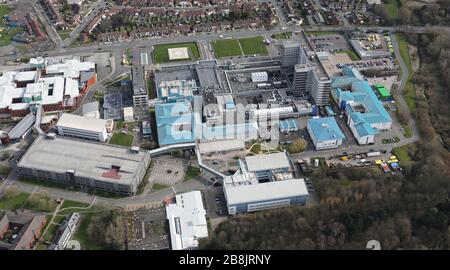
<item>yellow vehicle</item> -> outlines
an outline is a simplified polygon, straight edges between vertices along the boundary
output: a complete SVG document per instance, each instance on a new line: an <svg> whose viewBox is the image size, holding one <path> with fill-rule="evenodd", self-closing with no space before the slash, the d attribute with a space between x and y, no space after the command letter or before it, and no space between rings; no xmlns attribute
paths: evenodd
<svg viewBox="0 0 450 270"><path fill-rule="evenodd" d="M342 157L341 158L342 161L347 161L348 159L348 157L346 156L344 156Z"/></svg>
<svg viewBox="0 0 450 270"><path fill-rule="evenodd" d="M377 165L379 165L383 163L383 160L376 160L375 163Z"/></svg>
<svg viewBox="0 0 450 270"><path fill-rule="evenodd" d="M388 163L390 164L391 163L398 163L399 162L398 159L392 159L387 162Z"/></svg>
<svg viewBox="0 0 450 270"><path fill-rule="evenodd" d="M394 155L390 157L390 160L393 160L398 158Z"/></svg>

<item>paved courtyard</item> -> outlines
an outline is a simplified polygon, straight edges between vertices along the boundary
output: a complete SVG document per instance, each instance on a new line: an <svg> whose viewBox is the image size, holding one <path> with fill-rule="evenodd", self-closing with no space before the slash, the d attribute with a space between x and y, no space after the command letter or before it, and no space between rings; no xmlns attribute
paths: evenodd
<svg viewBox="0 0 450 270"><path fill-rule="evenodd" d="M171 186L178 182L183 181L186 172L189 165L188 160L182 158L178 158L171 156L163 156L155 159L151 173L148 181L149 181L150 186L156 183L164 185Z"/></svg>

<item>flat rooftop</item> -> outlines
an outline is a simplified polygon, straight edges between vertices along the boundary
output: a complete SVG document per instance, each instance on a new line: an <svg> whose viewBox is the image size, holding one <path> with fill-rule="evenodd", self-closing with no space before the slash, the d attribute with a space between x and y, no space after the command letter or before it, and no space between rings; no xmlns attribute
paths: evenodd
<svg viewBox="0 0 450 270"><path fill-rule="evenodd" d="M272 170L274 169L290 167L289 161L287 157L286 153L282 152L283 153L276 153L272 154L262 155L249 156L245 157L245 161L247 165L248 170L252 172L264 170Z"/></svg>
<svg viewBox="0 0 450 270"><path fill-rule="evenodd" d="M20 167L60 173L65 173L69 170L74 170L76 176L94 178L102 181L127 185L133 183L134 178L145 158L146 153L141 151L137 153L133 153L127 148L119 147L108 145L64 138L58 136L53 140L39 136L30 147L19 162L18 165ZM105 177L111 170L113 165L121 167L115 177Z"/></svg>
<svg viewBox="0 0 450 270"><path fill-rule="evenodd" d="M82 116L65 113L63 113L59 119L57 125L62 127L76 129L81 130L85 130L95 132L103 132L106 126L108 120L86 117L87 116Z"/></svg>
<svg viewBox="0 0 450 270"><path fill-rule="evenodd" d="M305 183L303 179L293 179L289 180L285 180L256 184L248 184L229 186L225 185L224 190L228 205L232 205L256 202L268 201L276 199L282 199L297 196L306 196L308 193Z"/></svg>

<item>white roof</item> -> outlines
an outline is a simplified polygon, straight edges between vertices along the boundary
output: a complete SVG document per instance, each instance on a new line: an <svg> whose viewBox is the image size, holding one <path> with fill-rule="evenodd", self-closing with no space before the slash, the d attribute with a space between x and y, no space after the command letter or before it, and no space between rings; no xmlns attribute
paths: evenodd
<svg viewBox="0 0 450 270"><path fill-rule="evenodd" d="M265 201L287 198L297 196L306 196L308 193L305 183L303 179L292 179L290 180L277 181L255 184L248 184L231 186L225 185L224 188L225 195L228 205L232 205Z"/></svg>
<svg viewBox="0 0 450 270"><path fill-rule="evenodd" d="M124 107L123 110L124 114L124 118L127 117L132 117L134 116L134 112L133 107Z"/></svg>
<svg viewBox="0 0 450 270"><path fill-rule="evenodd" d="M68 78L78 78L79 76L80 71L87 71L95 68L95 64L91 62L80 62L79 60L75 59L70 59L63 63L51 64L46 67L46 73L48 74L52 74L63 73L63 77Z"/></svg>
<svg viewBox="0 0 450 270"><path fill-rule="evenodd" d="M20 82L23 81L34 81L36 77L37 74L36 71L23 71L25 72L20 72L15 75L15 80Z"/></svg>
<svg viewBox="0 0 450 270"><path fill-rule="evenodd" d="M72 129L86 130L96 132L103 132L103 131L106 127L107 120L101 119L93 118L82 116L65 113L63 113L59 119L57 125L59 127L74 128Z"/></svg>
<svg viewBox="0 0 450 270"><path fill-rule="evenodd" d="M255 116L270 116L279 115L283 113L291 113L293 112L293 108L290 106L285 106L287 107L282 107L268 108L255 110L253 111Z"/></svg>
<svg viewBox="0 0 450 270"><path fill-rule="evenodd" d="M281 168L289 168L290 166L289 161L286 155L283 151L282 153L276 153L264 155L260 155L250 156L245 157L245 161L247 166L248 171L252 172L266 170L271 170Z"/></svg>
<svg viewBox="0 0 450 270"><path fill-rule="evenodd" d="M66 78L65 85L65 90L64 95L68 95L73 98L79 96L79 85L78 80L77 80L70 78Z"/></svg>
<svg viewBox="0 0 450 270"><path fill-rule="evenodd" d="M12 104L12 100L15 98L21 98L25 92L25 88L17 88L13 85L7 84L9 85L0 85L0 108L13 107L13 105L18 105L27 107L27 104L19 103Z"/></svg>
<svg viewBox="0 0 450 270"><path fill-rule="evenodd" d="M62 77L49 77L45 78L40 78L38 82L39 83L41 83L45 86L41 87L42 91L42 104L55 104L63 100L64 92L64 78ZM27 88L28 90L28 85L31 85L29 84L28 83Z"/></svg>
<svg viewBox="0 0 450 270"><path fill-rule="evenodd" d="M198 248L198 239L208 237L208 231L206 219L206 212L203 206L201 191L192 191L186 193L180 194L176 196L176 204L170 204L166 207L167 219L169 220L169 224L171 239L171 245L173 250L193 249Z"/></svg>

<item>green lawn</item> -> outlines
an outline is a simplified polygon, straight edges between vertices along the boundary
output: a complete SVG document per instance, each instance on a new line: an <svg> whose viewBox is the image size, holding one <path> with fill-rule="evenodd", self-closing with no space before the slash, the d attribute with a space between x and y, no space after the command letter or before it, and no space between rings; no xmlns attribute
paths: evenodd
<svg viewBox="0 0 450 270"><path fill-rule="evenodd" d="M147 89L148 97L151 99L153 99L157 97L157 95L155 89L155 83L153 79L150 79L146 81L147 85Z"/></svg>
<svg viewBox="0 0 450 270"><path fill-rule="evenodd" d="M273 34L271 37L278 40L285 39L290 39L292 36L292 32L283 32L285 33L281 33Z"/></svg>
<svg viewBox="0 0 450 270"><path fill-rule="evenodd" d="M261 146L258 142L258 144L255 144L251 147L250 152L256 154L258 154L261 150Z"/></svg>
<svg viewBox="0 0 450 270"><path fill-rule="evenodd" d="M86 213L81 213L81 221L79 226L75 234L72 239L75 240L79 241L83 250L99 250L102 248L91 241L88 232L88 227L90 223L92 218L95 214L94 212L88 212Z"/></svg>
<svg viewBox="0 0 450 270"><path fill-rule="evenodd" d="M70 35L71 31L69 30L61 30L59 31L58 32L58 33L61 39L63 40L67 39Z"/></svg>
<svg viewBox="0 0 450 270"><path fill-rule="evenodd" d="M119 133L114 133L112 137L109 142L111 144L112 144L129 147L132 145L133 140L134 136L129 134Z"/></svg>
<svg viewBox="0 0 450 270"><path fill-rule="evenodd" d="M159 190L169 187L166 185L155 183L154 185L153 183L152 189L156 191Z"/></svg>
<svg viewBox="0 0 450 270"><path fill-rule="evenodd" d="M409 124L405 125L402 125L402 126L404 129L403 135L405 138L409 138L413 136L412 128L409 125Z"/></svg>
<svg viewBox="0 0 450 270"><path fill-rule="evenodd" d="M19 195L13 198L9 199L3 198L5 197L0 198L0 209L11 210L13 210L21 207L25 202L29 196L29 194L27 193L20 193Z"/></svg>
<svg viewBox="0 0 450 270"><path fill-rule="evenodd" d="M401 1L402 0L388 0L386 4L384 4L384 8L385 8L389 16L389 17L394 18L398 17L398 11L400 7Z"/></svg>
<svg viewBox="0 0 450 270"><path fill-rule="evenodd" d="M413 75L412 63L411 62L409 53L408 44L403 35L399 34L395 34L399 45L399 50L402 58L406 65L409 72L409 76L406 84L403 91L405 100L409 108L412 112L415 112L416 106L416 97L415 93L414 86L411 80Z"/></svg>
<svg viewBox="0 0 450 270"><path fill-rule="evenodd" d="M161 45L157 45L154 47L153 58L154 62L158 63L162 63L169 62L169 58L168 51L169 48L174 48L187 47L190 52L191 61L192 60L196 60L200 58L200 56L196 42L190 42L186 43L166 44ZM194 59L192 59L192 56L194 56Z"/></svg>
<svg viewBox="0 0 450 270"><path fill-rule="evenodd" d="M201 174L200 168L192 166L189 166L185 176L184 179L184 181L186 181L198 176L199 175Z"/></svg>
<svg viewBox="0 0 450 270"><path fill-rule="evenodd" d="M80 202L68 200L64 200L63 204L60 209L62 209L74 207L85 208L89 206L91 204ZM70 210L73 211L77 211L75 210Z"/></svg>
<svg viewBox="0 0 450 270"><path fill-rule="evenodd" d="M0 165L0 175L4 177L8 175L11 170L12 169L8 166L2 165Z"/></svg>
<svg viewBox="0 0 450 270"><path fill-rule="evenodd" d="M397 147L392 149L392 153L397 157L400 162L406 162L411 161L411 158L408 152L408 145L405 146L399 147Z"/></svg>
<svg viewBox="0 0 450 270"><path fill-rule="evenodd" d="M212 42L212 45L216 58L228 57L233 56L238 56L242 55L242 52L239 45L239 41L234 39L227 40L223 39L221 40L216 40Z"/></svg>
<svg viewBox="0 0 450 270"><path fill-rule="evenodd" d="M346 53L352 61L355 61L360 60L360 59L357 53L352 50L344 50L346 51L341 51L337 53Z"/></svg>
<svg viewBox="0 0 450 270"><path fill-rule="evenodd" d="M251 55L255 54L266 55L268 54L266 47L263 41L263 37L259 36L255 37L239 39L242 49L244 55Z"/></svg>
<svg viewBox="0 0 450 270"><path fill-rule="evenodd" d="M115 128L116 130L120 130L120 129L124 128L124 123L125 125L124 121L118 120L116 121L115 122Z"/></svg>
<svg viewBox="0 0 450 270"><path fill-rule="evenodd" d="M45 236L43 240L51 242L60 225L64 220L65 219L65 215L56 215L54 219L53 218L53 223L56 223L54 224L50 224L50 221L52 217L52 215L47 215L47 222L46 227L48 227L48 229Z"/></svg>

